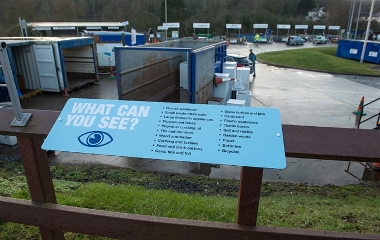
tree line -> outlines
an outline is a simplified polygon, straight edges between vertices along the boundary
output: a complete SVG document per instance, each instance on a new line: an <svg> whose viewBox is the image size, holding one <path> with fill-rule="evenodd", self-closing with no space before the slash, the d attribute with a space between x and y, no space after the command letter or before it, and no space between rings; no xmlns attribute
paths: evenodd
<svg viewBox="0 0 380 240"><path fill-rule="evenodd" d="M349 22L350 11L353 0L242 0L166 0L166 9L164 0L46 0L1 0L2 4L0 11L0 36L20 36L19 18L24 19L28 22L118 22L129 21L129 30L132 26L138 32L146 32L149 28L156 29L164 24L166 14L168 22L180 22L180 36L187 36L194 32L193 23L210 23L210 29L197 29L196 33L208 33L216 35L224 35L226 31L225 27L227 23L236 24L242 24L241 33L253 33L253 24L268 24L270 28L274 30L278 24L303 25L309 25L309 30L315 25L339 26L345 30ZM328 13L327 17L314 22L306 21L306 17L311 9L323 7ZM362 12L368 12L372 0L363 0ZM380 9L380 2L376 0L375 13ZM357 0L354 17L356 20L359 0ZM375 20L372 24L372 29L377 29L378 25ZM360 22L360 28L365 29L366 22Z"/></svg>

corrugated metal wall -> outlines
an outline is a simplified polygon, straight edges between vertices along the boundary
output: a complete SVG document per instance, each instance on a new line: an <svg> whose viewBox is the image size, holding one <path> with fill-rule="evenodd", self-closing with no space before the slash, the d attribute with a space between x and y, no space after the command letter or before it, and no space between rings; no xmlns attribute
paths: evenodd
<svg viewBox="0 0 380 240"><path fill-rule="evenodd" d="M159 101L175 90L179 85L179 67L183 53L178 51L169 51L164 48L151 48L148 52L144 49L134 50L128 47L116 47L115 51L118 72L120 72L118 78L118 87L119 99L128 100L138 100Z"/></svg>
<svg viewBox="0 0 380 240"><path fill-rule="evenodd" d="M12 46L11 49L14 62L15 63L16 73L19 79L19 90L30 89L34 90L42 88L41 87L38 75L38 69L36 64L34 51L32 45L26 46Z"/></svg>
<svg viewBox="0 0 380 240"><path fill-rule="evenodd" d="M215 72L215 47L211 46L201 48L193 51L192 58L192 85L195 86L195 92L193 102L199 104L203 104L207 103L208 99L213 96L213 80Z"/></svg>
<svg viewBox="0 0 380 240"><path fill-rule="evenodd" d="M188 103L206 103L209 98L213 96L213 78L215 71L215 62L222 60L225 55L225 42L203 41L199 42L195 41L177 40L155 44L151 44L133 48L127 47L115 47L115 56L117 68L117 73L118 93L119 99L128 100L145 100L158 101L158 99L173 90L179 87L179 66L181 62L188 61L189 71L189 76L191 80L191 86L188 90L190 97Z"/></svg>

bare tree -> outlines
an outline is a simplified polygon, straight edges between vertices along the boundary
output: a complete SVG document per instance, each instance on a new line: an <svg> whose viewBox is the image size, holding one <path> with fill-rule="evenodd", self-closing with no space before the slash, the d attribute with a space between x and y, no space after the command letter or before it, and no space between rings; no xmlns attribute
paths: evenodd
<svg viewBox="0 0 380 240"><path fill-rule="evenodd" d="M341 28L345 28L347 26L349 13L350 13L350 1L347 1L338 0L334 1L330 1L326 6L328 13L327 17L326 22L327 25L336 26L341 26Z"/></svg>

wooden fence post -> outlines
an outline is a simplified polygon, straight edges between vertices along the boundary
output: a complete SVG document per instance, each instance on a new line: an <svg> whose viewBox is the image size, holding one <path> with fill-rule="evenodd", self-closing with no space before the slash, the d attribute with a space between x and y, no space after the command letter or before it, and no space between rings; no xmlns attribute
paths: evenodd
<svg viewBox="0 0 380 240"><path fill-rule="evenodd" d="M42 137L29 138L23 137L17 137L22 160L28 185L32 200L37 202L48 203L57 203L55 192L49 165L47 153L41 148L43 141ZM49 239L59 240L64 239L63 231L48 229L39 227L42 239Z"/></svg>
<svg viewBox="0 0 380 240"><path fill-rule="evenodd" d="M241 167L240 180L238 201L237 224L244 225L251 225L256 226L258 211L261 189L262 180L263 172L263 168Z"/></svg>

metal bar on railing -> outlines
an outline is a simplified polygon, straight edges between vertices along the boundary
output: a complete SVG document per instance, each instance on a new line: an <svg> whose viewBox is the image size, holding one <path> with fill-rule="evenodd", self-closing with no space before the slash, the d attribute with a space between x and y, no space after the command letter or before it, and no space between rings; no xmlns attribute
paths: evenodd
<svg viewBox="0 0 380 240"><path fill-rule="evenodd" d="M361 106L361 111L357 126L358 130L359 129L361 124L377 116L379 116L377 123L377 125L379 125L380 115L380 111L379 113L367 118L366 119L362 121L362 118L364 115L363 116L364 112L364 107L369 105L379 100L380 100L380 98L378 98L366 104L361 105L360 108Z"/></svg>
<svg viewBox="0 0 380 240"><path fill-rule="evenodd" d="M2 65L2 69L6 80L6 84L11 101L14 112L15 117L11 123L10 125L13 126L25 126L32 114L28 113L23 114L22 110L17 91L11 68L7 51L7 46L5 42L1 42L0 53L0 61Z"/></svg>
<svg viewBox="0 0 380 240"><path fill-rule="evenodd" d="M0 197L0 221L5 221L36 226L40 227L44 235L43 239L62 239L62 231L68 231L117 238L144 239L278 239L290 239L294 240L311 239L351 240L356 239L379 239L379 235L322 231L298 229L254 226L256 222L257 209L259 205L260 191L263 169L255 168L244 168L241 177L238 217L237 224L214 223L202 221L175 219L104 211L64 206L55 203L54 191L51 180L46 152L41 149L41 144L57 119L60 112L29 109L25 110L34 114L30 124L22 128L11 127L8 123L11 119L11 109L0 109L0 133L20 137L20 151L33 201L30 201ZM380 151L378 142L380 138L380 131L359 129L286 125L282 125L284 138L285 156L312 159L366 162L380 162ZM357 151L357 149L365 149L365 151Z"/></svg>
<svg viewBox="0 0 380 240"><path fill-rule="evenodd" d="M377 101L380 100L380 98L378 98L368 103L363 105L362 107L364 107Z"/></svg>
<svg viewBox="0 0 380 240"><path fill-rule="evenodd" d="M360 124L365 122L379 115L380 114L376 114L360 122Z"/></svg>

